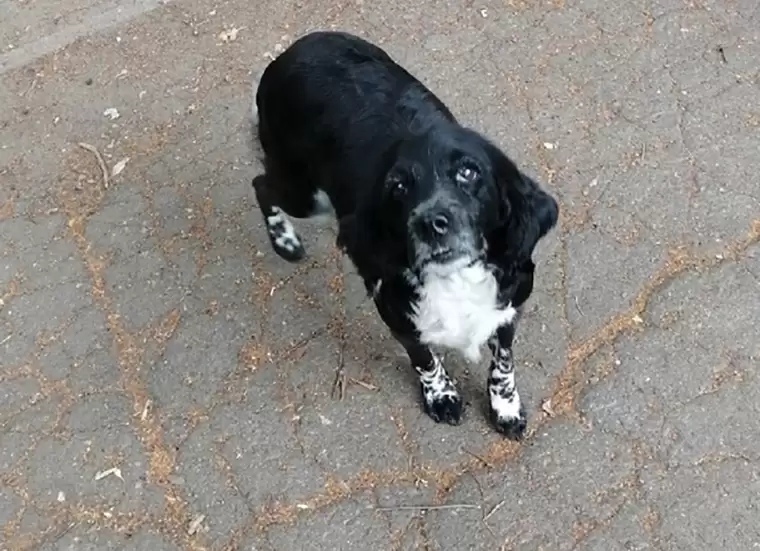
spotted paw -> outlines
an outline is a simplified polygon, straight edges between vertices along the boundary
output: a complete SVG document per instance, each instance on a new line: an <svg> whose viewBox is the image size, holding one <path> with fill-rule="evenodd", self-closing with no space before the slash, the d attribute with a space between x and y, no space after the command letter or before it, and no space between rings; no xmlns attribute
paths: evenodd
<svg viewBox="0 0 760 551"><path fill-rule="evenodd" d="M436 422L440 423L444 422L453 425L459 425L463 409L463 403L461 397L457 394L447 394L434 397L426 396L423 388L423 404L425 412Z"/></svg>
<svg viewBox="0 0 760 551"><path fill-rule="evenodd" d="M492 405L490 409L490 415L491 421L497 431L503 434L509 439L518 441L522 439L526 430L527 424L526 414L524 408L520 407L517 416L507 416L497 410Z"/></svg>
<svg viewBox="0 0 760 551"><path fill-rule="evenodd" d="M304 258L305 254L305 250L299 239L291 239L281 236L277 236L270 234L270 239L275 252L282 258L290 262L296 262Z"/></svg>
<svg viewBox="0 0 760 551"><path fill-rule="evenodd" d="M453 381L446 372L438 358L436 357L434 367L430 372L419 371L422 399L425 412L436 422L444 422L454 425L460 423L463 407L463 402Z"/></svg>
<svg viewBox="0 0 760 551"><path fill-rule="evenodd" d="M278 208L275 208L273 214L266 218L266 225L270 240L275 251L279 256L288 261L293 262L301 260L305 255L305 251L300 238L292 224Z"/></svg>

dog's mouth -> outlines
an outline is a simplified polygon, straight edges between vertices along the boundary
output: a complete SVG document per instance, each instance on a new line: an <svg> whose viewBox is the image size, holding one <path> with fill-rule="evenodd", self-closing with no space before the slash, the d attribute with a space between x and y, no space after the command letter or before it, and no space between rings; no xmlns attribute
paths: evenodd
<svg viewBox="0 0 760 551"><path fill-rule="evenodd" d="M486 256L486 241L473 232L466 231L458 233L436 242L420 239L414 234L410 236L409 250L410 256L410 268L414 271L419 273L432 270L437 272L441 271L446 272L451 269L458 268L464 268L485 260Z"/></svg>
<svg viewBox="0 0 760 551"><path fill-rule="evenodd" d="M451 247L440 247L431 251L427 254L421 257L418 256L415 263L415 271L419 273L432 271L437 272L445 272L454 271L472 266L485 260L485 251L475 251L462 249L458 249Z"/></svg>
<svg viewBox="0 0 760 551"><path fill-rule="evenodd" d="M443 247L435 250L431 252L429 261L440 264L449 262L462 255L455 252L453 248L449 247Z"/></svg>

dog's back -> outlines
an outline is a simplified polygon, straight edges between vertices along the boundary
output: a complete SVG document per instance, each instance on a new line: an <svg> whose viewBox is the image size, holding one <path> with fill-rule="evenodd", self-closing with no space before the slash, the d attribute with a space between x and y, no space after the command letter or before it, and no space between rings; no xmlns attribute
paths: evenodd
<svg viewBox="0 0 760 551"><path fill-rule="evenodd" d="M301 187L299 192L312 195L321 189L329 196L339 217L353 211L353 197L374 182L383 161L381 156L411 124L428 124L436 118L452 119L450 112L427 88L390 58L383 50L355 36L338 32L316 32L300 38L267 67L261 78L256 96L259 121L259 138L266 157L267 171L281 175L279 179Z"/></svg>

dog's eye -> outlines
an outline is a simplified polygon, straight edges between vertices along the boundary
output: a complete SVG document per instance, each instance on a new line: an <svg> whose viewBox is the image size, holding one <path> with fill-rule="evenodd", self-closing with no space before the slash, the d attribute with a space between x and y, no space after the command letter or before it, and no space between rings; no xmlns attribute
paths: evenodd
<svg viewBox="0 0 760 551"><path fill-rule="evenodd" d="M399 174L395 174L389 177L386 184L388 192L395 198L401 198L407 193L408 189L408 183L407 178Z"/></svg>
<svg viewBox="0 0 760 551"><path fill-rule="evenodd" d="M459 184L469 184L475 181L479 176L478 169L468 163L458 168L455 178Z"/></svg>

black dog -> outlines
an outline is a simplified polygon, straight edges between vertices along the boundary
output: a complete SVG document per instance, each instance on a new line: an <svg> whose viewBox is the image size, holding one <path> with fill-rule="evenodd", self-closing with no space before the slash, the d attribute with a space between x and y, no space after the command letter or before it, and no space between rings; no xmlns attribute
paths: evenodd
<svg viewBox="0 0 760 551"><path fill-rule="evenodd" d="M482 345L488 343L493 355L488 377L491 417L497 429L513 439L522 436L527 422L515 385L511 347L521 306L532 292L534 267L531 255L538 241L557 223L558 205L536 182L518 170L510 159L480 134L459 125L447 107L430 91L379 48L355 36L337 32L314 32L299 39L266 67L258 86L254 111L258 118L258 136L264 152L265 173L252 181L274 250L283 258L295 262L306 254L301 242L286 214L302 219L334 210L339 223L338 243L354 263L387 326L405 348L419 376L425 412L436 421L459 423L463 405L458 390L431 346L460 350L471 362L479 358Z"/></svg>

